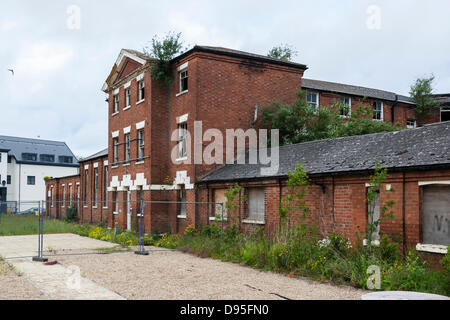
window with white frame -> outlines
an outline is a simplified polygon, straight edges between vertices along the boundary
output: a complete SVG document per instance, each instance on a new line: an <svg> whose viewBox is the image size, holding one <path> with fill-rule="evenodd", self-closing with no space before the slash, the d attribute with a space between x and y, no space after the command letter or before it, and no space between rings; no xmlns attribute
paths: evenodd
<svg viewBox="0 0 450 320"><path fill-rule="evenodd" d="M125 107L129 107L131 104L131 92L130 88L126 88L128 89L125 89Z"/></svg>
<svg viewBox="0 0 450 320"><path fill-rule="evenodd" d="M115 113L119 112L119 96L118 94L113 96L113 113Z"/></svg>
<svg viewBox="0 0 450 320"><path fill-rule="evenodd" d="M319 94L316 92L307 92L307 97L306 95L307 102L313 109L313 110L317 111L319 104Z"/></svg>
<svg viewBox="0 0 450 320"><path fill-rule="evenodd" d="M145 84L144 80L138 82L138 101L140 101L144 100L145 96Z"/></svg>
<svg viewBox="0 0 450 320"><path fill-rule="evenodd" d="M351 98L347 96L341 96L340 99L340 116L344 117L344 118L352 116L351 115Z"/></svg>
<svg viewBox="0 0 450 320"><path fill-rule="evenodd" d="M416 128L417 124L416 126L416 120L412 119L408 119L406 125L408 129Z"/></svg>
<svg viewBox="0 0 450 320"><path fill-rule="evenodd" d="M94 202L93 206L96 207L97 207L98 201L98 168L94 168Z"/></svg>
<svg viewBox="0 0 450 320"><path fill-rule="evenodd" d="M117 138L113 138L113 161L114 163L118 163L119 159L118 150L119 146L118 145L118 138L116 137Z"/></svg>
<svg viewBox="0 0 450 320"><path fill-rule="evenodd" d="M179 123L178 126L178 158L182 158L187 157L187 123L185 122L183 123Z"/></svg>
<svg viewBox="0 0 450 320"><path fill-rule="evenodd" d="M119 212L119 207L118 196L118 192L116 191L114 191L114 212L117 213Z"/></svg>
<svg viewBox="0 0 450 320"><path fill-rule="evenodd" d="M73 196L72 185L69 185L69 206L72 206L72 198Z"/></svg>
<svg viewBox="0 0 450 320"><path fill-rule="evenodd" d="M140 129L139 131L138 129L138 144L137 142L138 148L138 157L139 159L143 159L144 157L144 143L145 145L144 136L144 129Z"/></svg>
<svg viewBox="0 0 450 320"><path fill-rule="evenodd" d="M376 120L382 121L383 119L383 103L379 101L375 101L373 104L373 119Z"/></svg>
<svg viewBox="0 0 450 320"><path fill-rule="evenodd" d="M441 122L450 121L450 107L442 107L440 110L440 118Z"/></svg>
<svg viewBox="0 0 450 320"><path fill-rule="evenodd" d="M179 72L179 91L180 93L188 90L188 72L186 69Z"/></svg>
<svg viewBox="0 0 450 320"><path fill-rule="evenodd" d="M84 201L86 207L88 204L89 191L88 182L89 179L88 174L89 173L88 169L85 169L85 183L84 188L85 190L84 194L85 198Z"/></svg>
<svg viewBox="0 0 450 320"><path fill-rule="evenodd" d="M129 134L125 134L125 161L129 161L130 159L130 134L128 133Z"/></svg>
<svg viewBox="0 0 450 320"><path fill-rule="evenodd" d="M51 207L54 207L54 189L52 185L51 190Z"/></svg>
<svg viewBox="0 0 450 320"><path fill-rule="evenodd" d="M248 214L246 220L260 223L264 223L265 219L265 192L263 188L248 188Z"/></svg>

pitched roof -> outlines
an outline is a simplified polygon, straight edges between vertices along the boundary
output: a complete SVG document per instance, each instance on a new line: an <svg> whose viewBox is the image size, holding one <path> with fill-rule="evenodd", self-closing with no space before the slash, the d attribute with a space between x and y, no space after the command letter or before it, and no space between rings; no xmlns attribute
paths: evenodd
<svg viewBox="0 0 450 320"><path fill-rule="evenodd" d="M409 97L397 94L393 92L370 88L339 83L302 78L302 88L317 90L322 91L328 91L338 93L342 93L346 94L359 96L364 97L369 97L383 100L392 101L400 101L406 103L414 104L414 101Z"/></svg>
<svg viewBox="0 0 450 320"><path fill-rule="evenodd" d="M286 177L289 170L295 170L297 164L301 162L309 175L322 175L365 172L374 170L376 160L391 171L433 167L450 167L450 122L437 123L414 129L409 129L393 132L372 134L315 141L279 147L279 171L271 176L262 176L260 170L264 165L258 164L230 164L209 174L198 182L208 182L258 179L274 177Z"/></svg>
<svg viewBox="0 0 450 320"><path fill-rule="evenodd" d="M65 142L36 139L16 137L6 136L0 136L0 149L4 149L9 150L8 155L14 156L14 157L18 163L64 166L78 166L77 159ZM23 159L23 153L32 153L37 154L36 161L32 161ZM41 161L39 155L54 155L55 162ZM59 156L65 156L72 157L73 163L63 163L59 161Z"/></svg>
<svg viewBox="0 0 450 320"><path fill-rule="evenodd" d="M83 162L97 158L101 157L108 156L108 148L106 148L85 158L79 160L79 162Z"/></svg>

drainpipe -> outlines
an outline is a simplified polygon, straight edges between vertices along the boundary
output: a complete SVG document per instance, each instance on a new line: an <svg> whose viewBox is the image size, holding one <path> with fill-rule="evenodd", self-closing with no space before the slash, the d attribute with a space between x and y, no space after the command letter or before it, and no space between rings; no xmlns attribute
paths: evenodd
<svg viewBox="0 0 450 320"><path fill-rule="evenodd" d="M19 164L19 188L18 201L19 199L18 206L18 211L20 212L21 210L20 206L21 200L21 164Z"/></svg>
<svg viewBox="0 0 450 320"><path fill-rule="evenodd" d="M406 185L405 180L405 172L403 172L402 187L403 194L402 195L402 231L403 235L402 239L403 249L403 253L404 257L406 253L406 218L405 213L406 215L405 208L405 201L406 197L405 186Z"/></svg>
<svg viewBox="0 0 450 320"><path fill-rule="evenodd" d="M278 180L279 186L279 212L281 212L281 208L282 192L282 185L280 177ZM281 227L281 219L280 215L278 215L279 217L279 231Z"/></svg>
<svg viewBox="0 0 450 320"><path fill-rule="evenodd" d="M333 232L335 232L335 223L336 225L335 216L335 183L334 176L332 176L332 209L333 227Z"/></svg>
<svg viewBox="0 0 450 320"><path fill-rule="evenodd" d="M392 106L391 111L391 121L393 125L394 123L395 119L394 121L395 106L398 102L398 95L395 95L395 100Z"/></svg>

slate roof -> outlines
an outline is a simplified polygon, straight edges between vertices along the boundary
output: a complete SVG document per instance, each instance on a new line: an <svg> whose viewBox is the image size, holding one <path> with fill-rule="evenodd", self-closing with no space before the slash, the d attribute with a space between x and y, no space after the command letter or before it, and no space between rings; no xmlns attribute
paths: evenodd
<svg viewBox="0 0 450 320"><path fill-rule="evenodd" d="M90 160L101 157L108 156L108 148L106 148L85 158L81 159L80 162L84 162Z"/></svg>
<svg viewBox="0 0 450 320"><path fill-rule="evenodd" d="M440 167L450 167L450 122L444 122L424 126L419 128L386 133L380 133L315 141L280 147L279 152L280 163L278 172L270 176L262 176L260 170L263 166L259 164L231 164L214 171L203 178L199 182L211 182L258 179L274 177L286 177L289 170L295 170L297 163L302 163L305 169L309 175L323 175L366 172L374 169L375 159L381 162L382 166L392 171L399 170L435 168Z"/></svg>
<svg viewBox="0 0 450 320"><path fill-rule="evenodd" d="M78 167L77 159L65 142L26 138L6 136L0 136L0 149L4 149L8 150L8 155L13 156L18 163L34 164L58 166ZM50 162L40 161L40 154L55 155L55 162ZM37 154L37 160L35 161L26 160L22 158L22 153L33 153ZM59 162L59 156L69 156L73 158L73 163L63 163Z"/></svg>
<svg viewBox="0 0 450 320"><path fill-rule="evenodd" d="M397 94L393 92L370 88L339 83L302 78L302 88L322 91L326 91L338 93L342 93L352 95L364 97L369 97L378 99L382 100L393 101L399 101L407 103L414 104L414 101L409 97Z"/></svg>

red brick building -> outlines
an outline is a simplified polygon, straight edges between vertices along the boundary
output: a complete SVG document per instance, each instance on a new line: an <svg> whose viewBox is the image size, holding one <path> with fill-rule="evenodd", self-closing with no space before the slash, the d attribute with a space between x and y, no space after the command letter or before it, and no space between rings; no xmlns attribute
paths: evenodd
<svg viewBox="0 0 450 320"><path fill-rule="evenodd" d="M147 232L161 231L182 232L187 225L203 226L214 220L215 210L210 204L193 205L192 202L224 202L224 187L240 180L247 187L253 184L260 190L251 190L253 198L264 199L265 223L252 219L242 223L243 228L264 224L268 231L277 229L278 201L283 195L286 176L249 181L248 177L230 176L228 180L212 181L213 171L221 172L231 166L197 163L190 151L205 148L210 143L204 138L200 144L194 142L194 121L201 121L203 133L212 128L225 135L227 129L258 129L258 119L262 108L274 100L284 103L294 102L298 89L307 89L307 98L312 107L331 104L341 101L351 106L351 110L359 104L373 106L375 120L401 123L405 126L415 127L417 119L413 109L414 105L410 98L379 90L320 81L302 79L307 66L249 53L217 47L197 46L170 61L173 83L166 85L152 79L150 69L152 60L140 52L122 49L102 89L108 96L108 149L81 161L78 180L80 200L79 214L82 221L95 223L106 220L109 227L128 228L141 210L140 201L145 201L145 227ZM349 237L365 226L363 210L365 189L360 187L368 178L367 167L363 173L337 176L324 174L317 177L317 185L312 186L310 195L314 211L324 222L321 227L324 235L333 231L346 233ZM77 177L48 180L47 185L48 199L62 196L61 187ZM433 171L426 173L408 171L407 178L416 182L421 179L441 179L440 173ZM409 224L407 242L419 242L417 211L415 207L415 220ZM406 187L404 173L397 173L391 182ZM262 209L260 201L257 206L247 207L252 213ZM392 230L404 227L407 223L391 225ZM428 122L439 121L432 115ZM412 201L421 201L413 196ZM404 220L410 214L404 213Z"/></svg>
<svg viewBox="0 0 450 320"><path fill-rule="evenodd" d="M316 225L320 233L324 236L334 232L345 235L354 242L358 237L363 239L369 217L366 197L376 160L388 169L389 175L382 187L376 201L379 215L380 205L391 200L395 201L393 208L394 218L383 221L379 232L397 236L406 247L413 245L420 250L433 253L445 253L450 242L450 154L450 122L445 122L414 129L388 133L382 133L316 141L285 146L280 148L280 167L276 175L264 176L260 174L261 164L228 165L209 174L198 182L199 192L209 199L222 195L224 190L237 183L244 188L238 196L241 202L238 213L239 225L244 229L264 225L267 232L277 231L280 223L280 200L288 194L286 183L289 170L294 171L297 164L302 163L312 181L305 199L309 209L308 222ZM290 216L294 220L298 219L302 211L296 211ZM208 218L204 217L202 223L208 223ZM243 201L243 194L249 200Z"/></svg>

